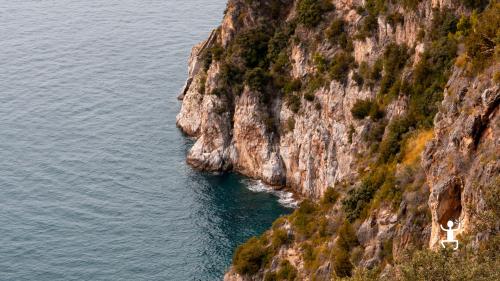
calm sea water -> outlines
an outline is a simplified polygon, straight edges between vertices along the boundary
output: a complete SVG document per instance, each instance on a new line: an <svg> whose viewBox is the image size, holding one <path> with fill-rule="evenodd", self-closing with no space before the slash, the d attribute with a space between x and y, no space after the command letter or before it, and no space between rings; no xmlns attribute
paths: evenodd
<svg viewBox="0 0 500 281"><path fill-rule="evenodd" d="M233 174L217 176L194 171L185 164L185 154L193 142L181 134L175 126L175 118L180 106L175 98L186 77L186 62L191 46L204 38L221 20L226 0L17 0L0 0L0 280L219 280L229 264L234 248L252 235L260 234L280 215L288 212L272 194L249 191L254 183Z"/></svg>

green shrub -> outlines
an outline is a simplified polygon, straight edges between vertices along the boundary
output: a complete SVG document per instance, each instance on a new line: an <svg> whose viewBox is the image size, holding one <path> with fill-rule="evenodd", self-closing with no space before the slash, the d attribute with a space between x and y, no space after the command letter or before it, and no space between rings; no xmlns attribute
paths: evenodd
<svg viewBox="0 0 500 281"><path fill-rule="evenodd" d="M337 239L334 247L333 254L334 259L333 266L336 276L341 278L348 277L352 275L353 266L350 260L350 255L349 253L351 249L359 244L354 230L348 222L344 222L337 232Z"/></svg>
<svg viewBox="0 0 500 281"><path fill-rule="evenodd" d="M215 61L220 61L222 59L224 52L224 51L223 47L219 44L214 44L211 49L212 59Z"/></svg>
<svg viewBox="0 0 500 281"><path fill-rule="evenodd" d="M390 239L385 240L382 245L381 258L391 264L393 263L393 240L392 238Z"/></svg>
<svg viewBox="0 0 500 281"><path fill-rule="evenodd" d="M346 80L349 72L350 67L354 65L354 59L351 54L344 52L340 52L334 55L331 63L329 72L331 78L338 81L344 84Z"/></svg>
<svg viewBox="0 0 500 281"><path fill-rule="evenodd" d="M275 132L275 120L273 116L266 114L263 118L263 122L266 128L267 132Z"/></svg>
<svg viewBox="0 0 500 281"><path fill-rule="evenodd" d="M371 109L372 105L374 102L370 100L362 100L358 99L353 106L351 110L351 113L354 118L359 120L363 119L368 116Z"/></svg>
<svg viewBox="0 0 500 281"><path fill-rule="evenodd" d="M349 252L346 250L342 248L335 248L333 252L334 259L333 266L334 271L336 276L342 278L349 277L352 275L352 271L354 267L351 262L349 258Z"/></svg>
<svg viewBox="0 0 500 281"><path fill-rule="evenodd" d="M320 102L316 102L315 105L315 109L318 111L320 111L322 107Z"/></svg>
<svg viewBox="0 0 500 281"><path fill-rule="evenodd" d="M242 58L244 62L246 67L251 68L259 67L266 68L269 62L267 58L268 47L268 43L270 40L270 35L266 32L265 28L258 27L238 34L234 40L232 52L236 53L238 56Z"/></svg>
<svg viewBox="0 0 500 281"><path fill-rule="evenodd" d="M498 2L494 4L493 3L482 13L478 17L477 21L473 22L472 31L466 39L465 43L467 54L472 60L472 69L474 74L490 65L494 60L498 60L500 57L500 32L498 31L500 26L500 2Z"/></svg>
<svg viewBox="0 0 500 281"><path fill-rule="evenodd" d="M291 132L292 131L294 130L295 126L295 119L293 117L289 117L287 120L287 131Z"/></svg>
<svg viewBox="0 0 500 281"><path fill-rule="evenodd" d="M288 106L292 112L297 113L300 109L301 104L301 100L299 96L296 94L291 94L286 96L286 102Z"/></svg>
<svg viewBox="0 0 500 281"><path fill-rule="evenodd" d="M498 71L494 73L493 80L495 83L500 83L500 71Z"/></svg>
<svg viewBox="0 0 500 281"><path fill-rule="evenodd" d="M360 63L358 72L361 77L363 84L368 84L369 86L373 86L374 83L371 82L371 69L368 63L364 61Z"/></svg>
<svg viewBox="0 0 500 281"><path fill-rule="evenodd" d="M475 212L474 215L478 219L475 229L477 232L492 233L498 232L497 226L498 224L498 219L500 216L500 204L497 203L500 202L500 175L495 176L497 177L491 179L490 183L486 185L482 185L478 186L481 191L482 195L484 199L484 210L479 211L481 213Z"/></svg>
<svg viewBox="0 0 500 281"><path fill-rule="evenodd" d="M386 5L387 0L366 0L365 3L365 8L369 13L377 16L386 12L387 11L387 7Z"/></svg>
<svg viewBox="0 0 500 281"><path fill-rule="evenodd" d="M380 82L380 89L379 94L383 95L386 94L392 98L397 97L399 93L399 88L400 84L399 77L401 71L405 65L409 57L406 45L398 45L394 43L390 43L386 48L383 55L382 65L383 65L384 74Z"/></svg>
<svg viewBox="0 0 500 281"><path fill-rule="evenodd" d="M345 22L341 19L334 19L327 30L326 31L326 35L330 42L334 44L338 44L341 48L348 52L352 51L353 48L351 39L348 36L345 29Z"/></svg>
<svg viewBox="0 0 500 281"><path fill-rule="evenodd" d="M397 77L392 73L390 72L388 72L384 74L380 82L380 87L379 94L382 95L386 94L389 92L393 85L396 81Z"/></svg>
<svg viewBox="0 0 500 281"><path fill-rule="evenodd" d="M302 256L304 260L305 263L308 264L314 261L315 259L314 251L310 243L307 242L302 244Z"/></svg>
<svg viewBox="0 0 500 281"><path fill-rule="evenodd" d="M246 72L244 78L246 84L248 85L251 90L256 91L262 91L265 87L269 81L269 77L267 73L261 68L257 67Z"/></svg>
<svg viewBox="0 0 500 281"><path fill-rule="evenodd" d="M358 245L359 245L359 241L357 239L356 233L354 229L350 223L346 221L344 221L344 222L337 231L337 242L336 244L337 246L346 250L349 250Z"/></svg>
<svg viewBox="0 0 500 281"><path fill-rule="evenodd" d="M236 95L237 95L242 91L242 87L244 75L244 72L235 65L227 63L222 63L221 66L218 77L218 83L217 88L219 88L221 93L231 92Z"/></svg>
<svg viewBox="0 0 500 281"><path fill-rule="evenodd" d="M470 17L463 15L459 20L457 24L457 38L462 38L463 36L467 36L470 32L472 28L472 24L471 17Z"/></svg>
<svg viewBox="0 0 500 281"><path fill-rule="evenodd" d="M383 163L389 162L396 154L400 152L404 134L408 132L413 125L413 123L411 119L404 117L393 119L393 121L389 124L388 131L386 136L381 143L379 149L379 161Z"/></svg>
<svg viewBox="0 0 500 281"><path fill-rule="evenodd" d="M358 99L353 106L351 110L351 113L354 118L360 120L366 118L364 117L370 116L373 120L377 120L383 117L384 113L383 110L381 110L376 102L372 100L360 100Z"/></svg>
<svg viewBox="0 0 500 281"><path fill-rule="evenodd" d="M267 272L264 278L264 281L278 281L276 272Z"/></svg>
<svg viewBox="0 0 500 281"><path fill-rule="evenodd" d="M332 42L335 43L336 40L337 42L338 37L345 33L345 31L344 27L345 23L342 19L336 18L331 23L329 27L326 31L327 38Z"/></svg>
<svg viewBox="0 0 500 281"><path fill-rule="evenodd" d="M302 201L298 209L297 208L297 213L300 214L309 215L314 214L317 210L317 206L313 201L306 199Z"/></svg>
<svg viewBox="0 0 500 281"><path fill-rule="evenodd" d="M277 280L288 281L292 281L296 280L297 276L297 272L296 268L292 265L290 263L288 260L285 260L281 262L279 271L278 271L276 276Z"/></svg>
<svg viewBox="0 0 500 281"><path fill-rule="evenodd" d="M360 65L359 68L359 73L362 78L364 84L369 85L367 86L373 87L375 83L376 82L380 79L380 75L383 68L383 61L382 59L378 59L373 65L371 68L368 63L363 61Z"/></svg>
<svg viewBox="0 0 500 281"><path fill-rule="evenodd" d="M205 87L206 81L207 78L206 75L202 75L199 81L200 88L199 86L199 88L198 93L203 95L203 93L204 95L206 91Z"/></svg>
<svg viewBox="0 0 500 281"><path fill-rule="evenodd" d="M356 6L355 11L356 9L357 14L361 15L365 14L366 11L364 7L362 6Z"/></svg>
<svg viewBox="0 0 500 281"><path fill-rule="evenodd" d="M370 78L371 79L375 81L381 78L381 72L383 68L383 60L379 59L377 60L376 60L372 68L371 67Z"/></svg>
<svg viewBox="0 0 500 281"><path fill-rule="evenodd" d="M421 27L417 33L417 35L416 39L418 42L422 42L425 39L426 35L426 31L423 29Z"/></svg>
<svg viewBox="0 0 500 281"><path fill-rule="evenodd" d="M310 28L316 26L322 21L324 13L328 12L334 8L330 1L326 0L300 0L297 5L297 21L305 26Z"/></svg>
<svg viewBox="0 0 500 281"><path fill-rule="evenodd" d="M376 208L383 202L390 202L393 209L397 209L402 199L402 191L398 184L397 186L393 175L388 175L384 183L376 193L372 205L372 209Z"/></svg>
<svg viewBox="0 0 500 281"><path fill-rule="evenodd" d="M313 56L313 60L314 64L319 72L322 73L327 71L328 67L329 62L319 53L317 53Z"/></svg>
<svg viewBox="0 0 500 281"><path fill-rule="evenodd" d="M304 99L311 102L314 101L315 97L314 93L308 92L307 91L304 95Z"/></svg>
<svg viewBox="0 0 500 281"><path fill-rule="evenodd" d="M377 19L380 14L386 14L388 9L387 5L389 1L393 4L401 3L406 9L410 9L414 10L418 4L422 0L394 0L390 1L380 0L366 0L364 9L368 14L363 20L361 24L358 29L358 34L355 36L359 39L363 39L370 36L375 33L378 27L378 21ZM404 16L397 12L387 15L386 19L388 23L394 27L395 25L400 24L404 22ZM361 11L358 11L359 14L365 14Z"/></svg>
<svg viewBox="0 0 500 281"><path fill-rule="evenodd" d="M272 240L272 244L275 249L280 247L283 245L289 244L292 240L289 236L286 230L282 229L277 229L273 231Z"/></svg>
<svg viewBox="0 0 500 281"><path fill-rule="evenodd" d="M318 234L320 238L327 237L331 237L332 234L334 234L333 227L327 218L323 216L321 216L319 220Z"/></svg>
<svg viewBox="0 0 500 281"><path fill-rule="evenodd" d="M291 222L295 229L298 234L305 238L309 237L316 232L318 225L316 219L315 221L315 216L317 212L317 205L311 201L306 199L301 203L299 208L293 213L292 217Z"/></svg>
<svg viewBox="0 0 500 281"><path fill-rule="evenodd" d="M233 258L233 264L235 269L239 274L246 275L251 275L257 273L264 265L267 260L268 251L260 240L254 237L249 240L244 244L240 245L236 250L235 254Z"/></svg>
<svg viewBox="0 0 500 281"><path fill-rule="evenodd" d="M287 73L289 70L291 66L288 54L285 50L282 50L278 55L272 62L273 62L271 68L272 73L276 74L277 73Z"/></svg>
<svg viewBox="0 0 500 281"><path fill-rule="evenodd" d="M394 28L398 25L403 24L404 22L404 16L400 13L396 12L387 16L386 21L387 19L387 23L388 23Z"/></svg>
<svg viewBox="0 0 500 281"><path fill-rule="evenodd" d="M429 49L422 54L421 59L414 70L412 84L407 91L410 93L410 98L408 114L409 118L419 127L427 128L432 127L434 117L438 109L438 104L442 99L442 94L450 73L450 69L453 64L453 60L456 56L457 48L457 44L453 38L444 37L432 43Z"/></svg>
<svg viewBox="0 0 500 281"><path fill-rule="evenodd" d="M342 206L346 214L346 218L351 222L360 217L360 216L365 209L373 198L375 193L385 181L387 176L387 167L383 166L379 166L378 168L364 176L359 187L351 190L348 192L348 196L342 200Z"/></svg>
<svg viewBox="0 0 500 281"><path fill-rule="evenodd" d="M359 72L354 72L352 76L352 78L356 83L359 86L357 87L362 87L364 83L364 79L362 75L361 76Z"/></svg>
<svg viewBox="0 0 500 281"><path fill-rule="evenodd" d="M461 3L465 6L470 9L475 9L482 10L491 2L488 0L460 0Z"/></svg>
<svg viewBox="0 0 500 281"><path fill-rule="evenodd" d="M398 0L406 9L415 10L418 5L422 0Z"/></svg>
<svg viewBox="0 0 500 281"><path fill-rule="evenodd" d="M353 139L353 136L355 133L356 132L354 126L351 124L349 128L348 135L348 142L351 143L352 143Z"/></svg>
<svg viewBox="0 0 500 281"><path fill-rule="evenodd" d="M330 187L328 187L326 191L324 193L321 202L324 205L331 205L335 204L338 199L340 195L339 194L334 188Z"/></svg>
<svg viewBox="0 0 500 281"><path fill-rule="evenodd" d="M448 9L438 10L440 9L434 9L433 14L432 21L430 31L427 33L432 40L436 40L440 38L445 37L450 33L455 33L457 28L458 19L452 11Z"/></svg>
<svg viewBox="0 0 500 281"><path fill-rule="evenodd" d="M277 29L272 37L268 43L268 54L267 54L269 61L273 62L276 61L280 53L285 50L288 45L289 40L291 35L295 28L293 25L287 24L282 27Z"/></svg>
<svg viewBox="0 0 500 281"><path fill-rule="evenodd" d="M365 140L371 143L377 143L381 141L385 131L386 123L387 122L380 121L379 122L373 123L371 125L365 137Z"/></svg>
<svg viewBox="0 0 500 281"><path fill-rule="evenodd" d="M325 86L327 82L324 76L319 74L317 74L310 77L309 78L306 84L307 85L305 90L308 92L314 93L316 90L320 88Z"/></svg>
<svg viewBox="0 0 500 281"><path fill-rule="evenodd" d="M211 53L209 49L208 49L203 52L202 52L201 56L202 64L203 71L207 71L209 68L212 62L212 58L213 58Z"/></svg>
<svg viewBox="0 0 500 281"><path fill-rule="evenodd" d="M408 49L406 45L399 45L394 43L390 43L386 48L383 55L383 61L382 61L384 72L396 72L400 70L405 66L408 59L409 58Z"/></svg>
<svg viewBox="0 0 500 281"><path fill-rule="evenodd" d="M364 39L371 36L373 34L377 31L378 27L378 20L376 15L370 14L365 17L361 23L361 24L358 29L358 32L356 36L357 39Z"/></svg>
<svg viewBox="0 0 500 281"><path fill-rule="evenodd" d="M388 91L386 95L386 98L387 96L388 100L392 100L398 97L400 93L401 92L405 93L405 86L409 85L408 84L407 82L400 80L402 79L397 79L391 86Z"/></svg>
<svg viewBox="0 0 500 281"><path fill-rule="evenodd" d="M302 84L300 79L291 79L293 80L288 80L285 84L283 88L285 94L289 94L293 92L299 91L301 88Z"/></svg>

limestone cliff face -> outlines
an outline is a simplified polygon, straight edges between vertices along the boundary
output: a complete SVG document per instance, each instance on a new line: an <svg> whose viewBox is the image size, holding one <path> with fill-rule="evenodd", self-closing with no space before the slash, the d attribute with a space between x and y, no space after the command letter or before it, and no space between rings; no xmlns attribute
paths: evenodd
<svg viewBox="0 0 500 281"><path fill-rule="evenodd" d="M390 183L397 198L395 206L372 194L379 203L364 209L365 215L356 215L355 230L359 253L354 265L369 269L381 263L389 252L397 260L409 246L436 248L441 236L440 226L451 220L461 221L463 234L475 227L475 218L485 207L482 188L500 174L500 122L499 118L500 88L493 78L500 69L498 61L473 76L461 67L442 68L442 72L449 73L444 91L430 86L426 89L419 88L412 94L405 93L405 81L411 81L439 62L445 54L437 54L436 62L429 58L439 40L434 33L441 32L440 25L455 26L440 37L462 36L456 30L457 21L448 18L471 15L471 10L453 0L421 0L411 9L394 0L375 16L368 33L361 34L373 12L367 8L373 1L351 0L322 1L334 5L324 12L321 22L312 28L296 22L302 0L267 1L229 0L221 26L212 32L207 40L194 47L189 60L188 80L179 97L183 105L177 117L177 127L197 140L187 155L187 162L197 168L210 171L236 171L278 187L287 186L305 198L320 199L329 187L338 191L344 199L354 195L346 187L363 187L367 174L374 173L379 166L391 166L389 179L379 189ZM254 87L245 72L245 79L228 69L228 61L241 66L243 58L236 56L248 37L240 36L263 26L277 39L281 33L288 34L280 54L286 54L283 70L274 70L280 62L276 59L267 65L253 64L253 68L269 68L273 77L280 75L302 84L289 91L278 81L268 82L273 86ZM426 128L416 121L396 137L399 147L391 161L380 162L384 142L391 139L391 126L414 115L419 102L412 101L413 96L430 89L444 96L421 111L435 117ZM374 70L386 56L392 46L406 46L402 65L392 70L397 78L391 78L384 62L380 76L394 85L402 81L391 98L379 78L360 78L363 66ZM272 261L272 268L278 268L279 261L286 260L299 270L299 280L311 280L312 273L305 269L304 252L296 242L280 249ZM335 62L337 54L350 53L353 61L341 71L330 70L333 77L317 83L322 68L321 57ZM355 118L352 109L359 100L377 101L384 106L383 117ZM232 267L223 280L263 280L264 271L243 277ZM333 271L333 264L324 261L314 273L316 280L327 280ZM329 24L334 18L342 22L341 32L349 39L343 44L339 35L329 35ZM331 218L344 217L347 213L339 201L325 217ZM434 135L427 144L419 148L418 141L426 143L428 135ZM326 249L337 241L334 234ZM464 46L459 44L457 53L463 53ZM413 158L401 154L412 155L410 151L416 151ZM287 228L288 233L293 236L295 232ZM450 44L443 44L439 52ZM221 52L226 60L219 59Z"/></svg>
<svg viewBox="0 0 500 281"><path fill-rule="evenodd" d="M206 73L200 70L200 62L203 51L218 43L224 46L230 42L238 30L247 29L257 24L254 13L243 1L229 1L227 10L220 29L214 31L206 41L193 48L189 63L189 74L185 88L181 90L182 108L177 118L177 125L188 135L197 137L197 141L189 153L188 161L196 167L208 170L225 170L232 169L252 177L258 178L272 185L286 185L294 188L297 192L309 197L319 198L328 187L353 178L357 175L357 166L354 155L360 150L367 150L362 138L369 126L368 122L353 120L350 111L357 99L375 98L377 90L359 86L352 78L351 71L345 84L334 81L314 91L315 103L302 99L303 106L297 114L291 111L284 101L279 97L274 100L270 112L278 128L277 132L268 133L264 121L259 116L270 109L259 104L257 96L247 89L233 102L234 114L228 112L220 113L222 108L228 106L227 101L214 95L208 95L216 83L218 71L217 63L212 64ZM361 41L354 41L354 58L359 63L366 61L372 63L383 51L386 45L393 42L410 46L415 44L419 26L430 22L432 7L430 2L426 2L418 12L412 13L404 24L393 27L379 18L378 39L371 38ZM300 78L314 72L313 57L314 53L306 48L302 42L295 43L291 42L291 77ZM361 19L354 9L358 3L354 1L335 1L336 9L335 14L349 23L351 31L354 35L354 27ZM400 115L405 109L405 101L397 100L388 106L387 116L392 117ZM314 40L314 35L309 31L298 28L297 34L303 41ZM319 42L317 49L332 53L336 48L327 42ZM286 131L287 121L291 117L295 119L294 130ZM291 17L295 12L293 6L285 19Z"/></svg>
<svg viewBox="0 0 500 281"><path fill-rule="evenodd" d="M435 247L440 239L440 224L445 225L448 220L461 221L463 226L461 232L471 231L475 226L485 207L481 187L489 185L500 172L500 116L499 112L500 98L500 87L498 83L493 82L494 69L498 70L498 64L473 78L464 75L463 70L457 69L449 79L440 111L435 119L435 126L436 138L427 146L423 161L431 193L429 200L429 206L432 213L432 232L430 240L430 247Z"/></svg>

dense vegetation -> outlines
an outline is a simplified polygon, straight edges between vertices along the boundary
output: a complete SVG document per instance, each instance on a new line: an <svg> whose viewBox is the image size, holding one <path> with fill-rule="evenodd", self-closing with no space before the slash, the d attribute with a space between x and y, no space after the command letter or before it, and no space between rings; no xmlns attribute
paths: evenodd
<svg viewBox="0 0 500 281"><path fill-rule="evenodd" d="M470 23L465 25L470 28L470 32L464 31L469 36L465 39L465 43L468 57L471 61L471 71L476 73L491 64L492 58L499 59L500 55L500 50L499 46L500 42L500 32L497 30L500 25L500 3L497 2L478 16L474 13L469 19L465 19L464 21ZM486 1L474 1L470 0L465 2L479 2L480 7Z"/></svg>
<svg viewBox="0 0 500 281"><path fill-rule="evenodd" d="M257 273L260 268L264 266L268 258L268 252L263 243L259 240L255 238L252 238L243 245L237 248L233 260L233 264L237 272L244 275Z"/></svg>
<svg viewBox="0 0 500 281"><path fill-rule="evenodd" d="M323 19L323 14L333 9L333 6L330 1L324 0L299 0L297 7L297 21L302 24L308 27L314 27L320 23Z"/></svg>
<svg viewBox="0 0 500 281"><path fill-rule="evenodd" d="M384 112L382 111L376 101L370 100L357 100L355 104L353 106L351 110L351 112L354 118L359 120L363 119L368 116L373 120L377 120L383 117Z"/></svg>

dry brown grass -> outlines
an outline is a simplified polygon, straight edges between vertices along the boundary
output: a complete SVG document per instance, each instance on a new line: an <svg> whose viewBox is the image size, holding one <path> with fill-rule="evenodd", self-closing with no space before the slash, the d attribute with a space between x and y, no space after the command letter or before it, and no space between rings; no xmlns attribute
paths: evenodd
<svg viewBox="0 0 500 281"><path fill-rule="evenodd" d="M403 163L408 166L412 166L419 160L427 142L433 138L434 134L433 129L423 130L418 132L408 140L406 144L404 157L403 159Z"/></svg>

